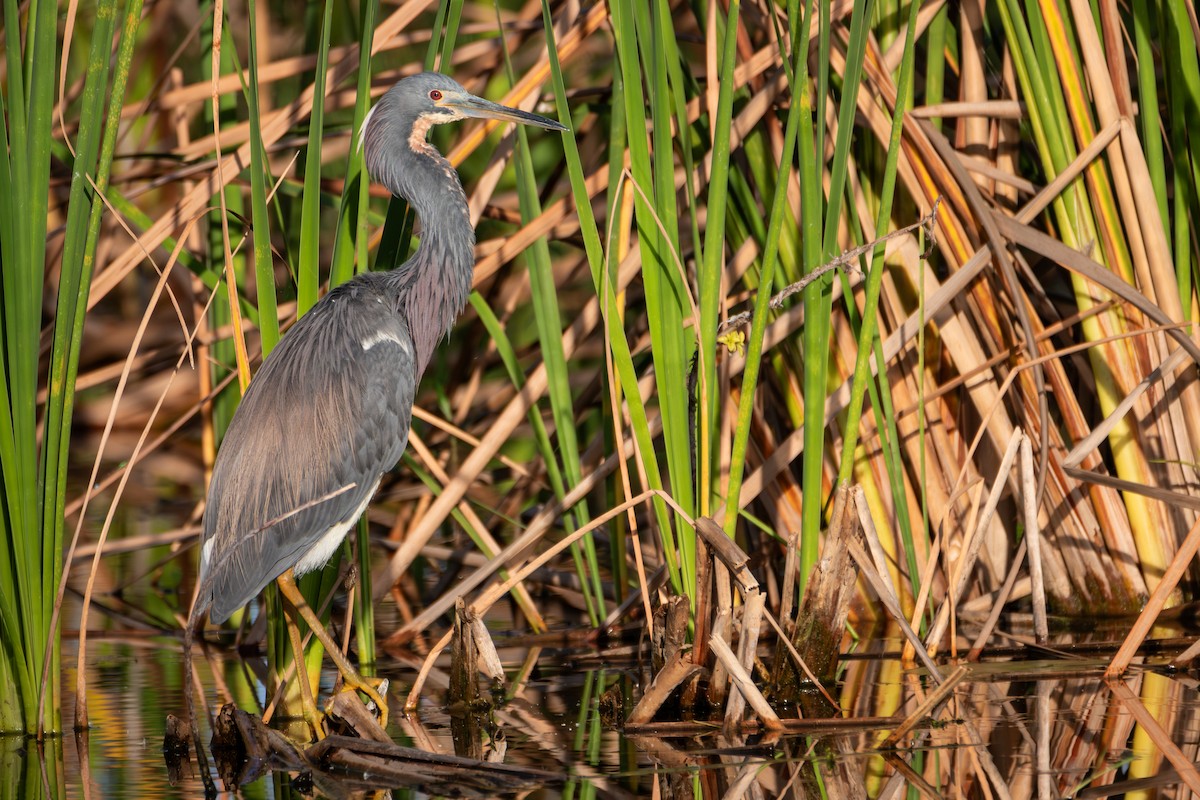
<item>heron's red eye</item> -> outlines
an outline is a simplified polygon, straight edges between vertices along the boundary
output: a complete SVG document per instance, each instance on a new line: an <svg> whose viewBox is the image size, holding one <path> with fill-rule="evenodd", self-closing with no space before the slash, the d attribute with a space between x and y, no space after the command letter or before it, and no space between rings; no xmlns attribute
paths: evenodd
<svg viewBox="0 0 1200 800"><path fill-rule="evenodd" d="M443 96L441 91L434 89L429 92L429 98L435 102L441 100Z"/></svg>

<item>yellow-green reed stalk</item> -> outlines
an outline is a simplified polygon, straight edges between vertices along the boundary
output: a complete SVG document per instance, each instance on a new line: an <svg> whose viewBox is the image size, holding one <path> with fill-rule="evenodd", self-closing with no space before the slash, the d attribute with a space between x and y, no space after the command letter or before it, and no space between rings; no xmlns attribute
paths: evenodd
<svg viewBox="0 0 1200 800"><path fill-rule="evenodd" d="M629 222L615 215L632 211L631 188L623 178L626 131L624 103L613 101L609 108L607 150L609 156L605 219L614 221L609 227L608 251L611 263L620 264L629 248ZM631 509L624 519L615 519L610 530L610 567L613 575L614 599L618 604L624 601L627 590L638 590L631 582L627 558L631 548L631 536L636 530L636 513ZM610 403L603 405L602 414L607 436L616 450L618 437L624 437L621 411L624 393L622 376L609 367L604 371L603 380ZM625 293L621 292L612 297L607 293L598 292L605 310L605 327L610 316L619 323L625 320ZM589 209L587 215L590 231L584 236L588 261L594 278L601 273L601 261L592 261L593 255L603 257L599 240L589 241L597 232ZM611 506L619 505L626 497L629 467L625 465L610 481L608 489ZM573 197L579 198L576 181L582 180L583 170L577 160L566 159L570 171ZM566 103L560 75L554 78L554 71L558 66L557 54L551 53L550 58L556 101ZM623 87L620 70L611 70L613 99L623 96ZM617 291L617 274L607 269L608 285L611 292ZM564 134L564 152L575 144L573 137ZM613 363L612 347L606 349L606 367ZM640 395L635 393L632 399L644 415ZM543 2L543 19L549 19L547 5ZM546 21L548 42L554 38ZM664 511L665 505L660 498L656 498ZM671 570L675 581L678 570ZM559 105L560 116L565 105ZM612 336L606 330L606 339Z"/></svg>
<svg viewBox="0 0 1200 800"><path fill-rule="evenodd" d="M368 229L369 183L365 169L365 156L358 147L351 147L347 156L346 179L338 220L338 226L330 273L331 283L347 280L351 271L345 262L353 261L356 273L368 270ZM358 568L358 587L354 594L354 627L360 666L368 675L373 673L376 660L372 570L368 524L364 515L356 527L356 548ZM368 0L363 4L360 24L359 59L356 100L351 132L352 137L356 137L370 106L371 53L378 11L378 0ZM345 552L349 542L343 544L343 558L349 557Z"/></svg>
<svg viewBox="0 0 1200 800"><path fill-rule="evenodd" d="M1168 677L1147 671L1143 676L1139 698L1147 713L1160 721L1170 718L1173 708L1178 708L1182 701L1178 685ZM1128 776L1130 780L1151 778L1162 772L1162 749L1143 725L1136 725L1129 745L1133 758L1129 765ZM1152 800L1160 795L1155 790L1142 790L1125 793L1126 800Z"/></svg>
<svg viewBox="0 0 1200 800"><path fill-rule="evenodd" d="M945 51L949 27L948 5L943 5L934 16L927 29L926 43L927 47L924 77L925 104L930 105L940 104L944 98L944 91L946 60ZM929 121L938 130L942 130L942 119L936 116Z"/></svg>
<svg viewBox="0 0 1200 800"><path fill-rule="evenodd" d="M280 338L266 194L270 183L269 166L262 142L257 43L258 20L257 0L249 0L247 6L250 47L248 53L249 85L245 88L248 106L250 139L252 147L250 171L251 195L251 216L253 228L253 252L257 301L259 313L258 323L263 358L267 357Z"/></svg>
<svg viewBox="0 0 1200 800"><path fill-rule="evenodd" d="M906 482L906 472L900 447L900 439L891 392L891 385L885 369L880 369L874 379L867 375L866 389L871 405L875 409L884 469L893 498L899 498L893 503L894 521L889 515L875 479L873 467L865 456L866 450L860 441L854 452L854 477L862 488L878 528L884 530L897 529L905 552L905 563L909 573L911 591L902 591L894 541L889 535L882 538L881 544L891 563L892 577L906 614L911 614L910 601L915 596L918 572L912 526L906 499L909 488ZM842 275L845 306L848 319L858 341L864 341L859 314L848 281ZM860 241L865 238L853 201L847 203L851 229ZM881 340L876 332L871 343L877 364L884 363ZM841 420L843 429L858 435L858 422L851 428L845 414ZM861 403L851 398L851 407L861 408Z"/></svg>
<svg viewBox="0 0 1200 800"><path fill-rule="evenodd" d="M1041 3L1042 14L1025 15L1013 0L1006 0L997 6L1013 53L1013 64L1024 94L1039 155L1048 178L1053 178L1070 163L1077 153L1076 142L1085 146L1094 136L1084 88L1071 41L1056 4ZM1114 269L1127 280L1132 282L1132 270L1103 164L1095 162L1082 179L1067 188L1052 206L1062 241L1075 250L1091 250L1092 257ZM1140 561L1149 587L1153 587L1167 562L1153 503L1141 495L1123 493ZM1119 343L1089 351L1101 410L1108 415L1123 395L1120 383L1139 373L1128 344ZM1150 483L1149 468L1132 422L1123 419L1109 438L1118 475L1133 482ZM1127 326L1122 314L1116 310L1087 318L1081 326L1086 339L1094 341ZM1094 306L1097 289L1073 274L1071 278L1080 310Z"/></svg>
<svg viewBox="0 0 1200 800"><path fill-rule="evenodd" d="M214 299L210 307L208 323L212 330L233 326L233 337L216 341L211 345L212 363L204 368L210 369L212 385L217 385L229 372L225 365L235 365L240 390L244 391L250 377L242 331L232 323L239 317L232 304L244 284L246 260L243 254L232 255L226 260L227 247L228 219L242 217L243 198L239 187L230 183L214 200L212 212L208 215L207 248L205 255L209 268L226 282ZM211 54L200 61L203 78L208 82L214 78L213 73L228 74L234 71L235 49L227 42L221 41L220 34L228 22L216 18L214 3L205 4L205 13L200 47ZM237 388L230 388L216 396L212 403L212 423L215 440L221 440L242 396ZM213 103L203 104L205 129L210 130L233 119L237 111L236 97L225 93Z"/></svg>

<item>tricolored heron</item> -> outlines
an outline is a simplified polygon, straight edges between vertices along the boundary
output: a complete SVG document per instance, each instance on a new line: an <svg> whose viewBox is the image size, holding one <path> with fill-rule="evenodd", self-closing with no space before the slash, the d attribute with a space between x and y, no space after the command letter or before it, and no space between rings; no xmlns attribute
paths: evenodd
<svg viewBox="0 0 1200 800"><path fill-rule="evenodd" d="M422 225L419 247L411 258L393 271L364 273L330 291L285 334L254 377L234 416L216 459L204 511L199 590L189 617L188 642L206 614L215 624L224 620L275 580L287 602L293 643L297 645L296 613L304 619L338 666L347 688L360 690L376 703L386 727L387 707L376 686L359 676L296 589L295 576L323 567L366 508L383 475L395 465L405 449L416 388L438 342L448 334L468 298L472 281L475 237L464 192L454 167L425 139L430 126L471 117L496 119L561 131L568 129L550 119L483 100L442 74L427 72L403 79L385 93L364 120L359 139L370 174L414 209ZM306 718L320 737L316 711L305 684Z"/></svg>

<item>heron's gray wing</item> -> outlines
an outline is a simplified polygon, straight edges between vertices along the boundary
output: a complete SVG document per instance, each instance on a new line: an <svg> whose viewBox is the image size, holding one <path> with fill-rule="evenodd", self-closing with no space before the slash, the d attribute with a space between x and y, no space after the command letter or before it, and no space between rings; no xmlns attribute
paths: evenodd
<svg viewBox="0 0 1200 800"><path fill-rule="evenodd" d="M411 335L391 304L357 280L330 293L285 335L253 380L226 434L214 468L205 515L200 607L211 601L210 618L217 623L253 598L268 583L302 559L332 527L353 522L369 500L381 475L398 461L407 442L416 378Z"/></svg>

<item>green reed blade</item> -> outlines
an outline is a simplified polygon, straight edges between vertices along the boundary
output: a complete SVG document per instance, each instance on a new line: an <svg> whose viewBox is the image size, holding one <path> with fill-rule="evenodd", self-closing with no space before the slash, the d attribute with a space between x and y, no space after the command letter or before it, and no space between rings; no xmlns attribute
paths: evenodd
<svg viewBox="0 0 1200 800"><path fill-rule="evenodd" d="M676 387L686 386L687 354L691 347L691 333L681 328L686 294L677 264L678 248L670 137L671 115L666 98L667 88L655 76L665 81L664 54L654 33L648 9L630 0L621 0L611 5L613 27L623 79L631 178L634 184L634 212L642 261L642 275L656 382L661 388L658 394L664 444L673 495L686 511L692 507L690 433L687 396ZM684 586L693 587L695 580L694 557L694 533L680 525L675 536ZM649 103L655 138L654 157L647 136L646 100L642 82L648 78L652 89ZM672 173L669 192L663 197L668 171Z"/></svg>
<svg viewBox="0 0 1200 800"><path fill-rule="evenodd" d="M822 481L824 429L823 401L826 390L828 319L819 319L825 314L824 281L816 281L804 290L805 325L802 336L804 359L803 375L804 409L804 442L802 486L803 497L799 587L801 591L817 556L822 507ZM798 170L801 194L802 251L804 271L808 273L820 265L824 250L821 236L824 200L822 185L823 150L817 150L814 139L822 139L823 133L814 132L813 105L824 106L825 95L811 96L806 58L796 63L797 86L800 94L798 106L803 118L800 124ZM801 41L797 50L806 54L808 49L809 24L802 21ZM765 276L759 294L770 294L770 285ZM828 53L817 53L818 62L827 60ZM818 114L817 127L823 130L823 117Z"/></svg>
<svg viewBox="0 0 1200 800"><path fill-rule="evenodd" d="M945 52L949 28L948 17L948 7L943 4L929 24L926 37L927 49L924 76L925 105L939 105L944 100L946 59ZM937 131L942 129L942 118L934 117L930 121Z"/></svg>
<svg viewBox="0 0 1200 800"><path fill-rule="evenodd" d="M639 237L647 224L659 228L660 236L649 260L643 247L643 277L659 403L663 424L663 439L674 500L690 515L695 511L690 403L687 391L691 355L695 348L694 328L684 326L684 320L693 316L680 244L674 159L672 89L667 79L670 63L680 60L675 40L664 32L671 24L662 17L663 3L636 4L636 31L642 55L643 78L650 87L653 147L652 158L653 193L645 183L638 183L649 196L644 202L651 217L638 216ZM678 540L685 586L693 587L696 579L694 534L682 529ZM688 128L683 128L680 135L686 140Z"/></svg>
<svg viewBox="0 0 1200 800"><path fill-rule="evenodd" d="M353 220L354 228L352 238L356 246L355 262L360 273L368 269L368 257L369 177L366 172L364 156L357 146L357 136L370 106L372 48L379 7L378 0L368 0L363 7L363 18L360 32L356 103L351 132L352 142L348 159L346 188L342 198L355 197L344 217L347 225ZM359 591L355 592L354 623L360 663L371 669L376 661L375 611L373 601L372 564L368 523L365 514L357 526L357 553L359 568ZM335 243L331 280L343 276ZM339 231L344 216L339 212Z"/></svg>
<svg viewBox="0 0 1200 800"><path fill-rule="evenodd" d="M620 388L627 401L632 433L636 441L649 488L662 490L663 484L646 410L641 401L637 375L619 314L615 288L616 275L612 265L606 265L606 257L591 207L591 199L587 192L581 157L573 133L565 132L562 137L567 168L589 265L608 333L611 353ZM652 503L671 582L677 593L683 590L671 516L664 501L656 495ZM551 78L560 120L569 121L570 117L548 0L542 0L543 19L551 70ZM623 162L624 137L614 140L610 162L619 165ZM613 101L621 104L622 122L629 106L619 94ZM613 198L610 220L618 214L619 198ZM620 81L614 80L614 91L624 86L623 74Z"/></svg>
<svg viewBox="0 0 1200 800"><path fill-rule="evenodd" d="M0 125L4 131L0 149L0 212L5 218L0 234L0 326L0 375L4 381L0 411L0 471L5 489L0 497L0 527L4 533L0 624L6 634L0 657L5 662L4 673L19 681L2 689L16 701L0 705L0 730L32 732L38 728L37 698L52 606L61 567L61 523L53 519L60 482L65 479L61 457L64 447L62 384L65 369L58 365L54 417L44 420L54 447L39 454L37 400L41 318L46 259L50 156L53 138L51 116L57 72L57 3L45 2L30 4L23 18L14 2L7 0L4 6L7 78L6 102L0 101ZM113 10L110 5L105 19L96 21L97 39L92 49L111 46ZM73 253L79 252L79 211L71 231ZM88 151L94 160L96 122L86 133ZM56 703L47 710L51 729L59 728ZM71 281L72 264L64 264L63 280ZM54 476L53 484L43 484L47 469ZM96 81L105 82L99 75L90 82L95 97ZM54 357L65 353L61 339ZM72 326L64 325L60 336L65 336Z"/></svg>
<svg viewBox="0 0 1200 800"><path fill-rule="evenodd" d="M801 130L807 125L811 134L811 100L808 89L807 69L808 33L809 27L802 19L800 44L793 49L794 68L798 81L793 87L793 101L788 111L784 139L769 212L769 220L750 332L747 338L745 362L731 454L724 529L731 537L735 532L740 509L739 501L745 468L755 391L762 360L764 339L772 284L776 268L781 231L788 206L787 188ZM805 196L805 211L815 211L816 205L809 206ZM805 160L803 149L799 160L803 168Z"/></svg>
<svg viewBox="0 0 1200 800"><path fill-rule="evenodd" d="M562 344L562 323L558 303L557 290L546 237L539 237L523 255L529 277L541 353L547 376L547 394L549 398L567 486L574 487L583 479L569 379L570 372ZM570 549L578 567L587 564L578 572L591 623L598 626L604 617L604 597L594 537L587 536ZM521 219L526 226L542 212L527 130L524 126L516 126L517 146L514 159ZM590 516L585 500L573 507L568 535L573 529L587 524ZM505 66L510 83L515 81L508 49L503 47Z"/></svg>
<svg viewBox="0 0 1200 800"><path fill-rule="evenodd" d="M249 82L246 95L248 105L251 152L250 176L251 182L251 213L253 229L253 252L260 338L263 358L268 356L280 337L273 259L271 248L270 221L266 198L267 188L271 183L268 162L263 145L261 129L261 110L258 67L257 0L248 0L248 56Z"/></svg>
<svg viewBox="0 0 1200 800"><path fill-rule="evenodd" d="M1192 271L1188 266L1195 256L1195 246L1189 233L1196 227L1200 205L1196 182L1200 177L1200 110L1197 106L1200 98L1200 60L1189 6L1179 0L1164 0L1161 6L1165 24L1164 71L1170 100L1172 138L1176 173L1175 185L1177 210L1174 216L1176 229L1173 248L1176 254L1176 275L1181 297L1185 303L1185 315L1191 299ZM1153 59L1142 68L1152 73L1145 81L1153 86ZM1151 110L1150 119L1156 119Z"/></svg>
<svg viewBox="0 0 1200 800"><path fill-rule="evenodd" d="M887 436L885 443L888 472L914 597L918 591L919 574L912 528L902 482L899 443L881 343L878 334L878 306L885 268L883 261L884 248L878 245L872 252L867 273L867 285L850 399L846 412L845 433L838 478L839 484L850 481L853 472L865 392L871 390L873 404ZM875 222L876 237L884 234L890 221L894 198L904 116L911 104L913 94L916 28L918 3L911 3L897 89L897 107L893 115L882 185L878 193L879 205ZM870 374L870 359L873 353L879 365L877 381L882 391L877 391ZM853 295L847 291L844 295L848 311L855 306Z"/></svg>
<svg viewBox="0 0 1200 800"><path fill-rule="evenodd" d="M359 144L362 125L370 106L371 62L371 47L378 9L378 0L369 0L364 7L359 43L359 60L356 99L350 132L351 141L346 160L344 187L340 200L330 270L330 286L336 286L348 280L354 274L356 261L360 272L367 269L367 208L369 204L369 178L365 171L365 156Z"/></svg>
<svg viewBox="0 0 1200 800"><path fill-rule="evenodd" d="M730 190L729 170L734 70L736 63L736 42L739 25L740 0L730 0L719 66L719 89L716 116L712 123L712 156L707 196L707 222L698 279L700 312L699 329L699 372L697 390L699 394L696 453L699 503L698 512L703 515L711 514L710 507L717 499L717 488L713 480L713 471L716 466L715 450L719 418L716 361L718 318L721 306L720 285L725 256L726 214Z"/></svg>
<svg viewBox="0 0 1200 800"><path fill-rule="evenodd" d="M298 315L302 315L316 303L319 294L320 278L320 211L322 163L321 148L324 131L324 110L332 19L333 0L325 0L314 77L314 98L310 118L304 170L304 190L302 198L298 279Z"/></svg>

